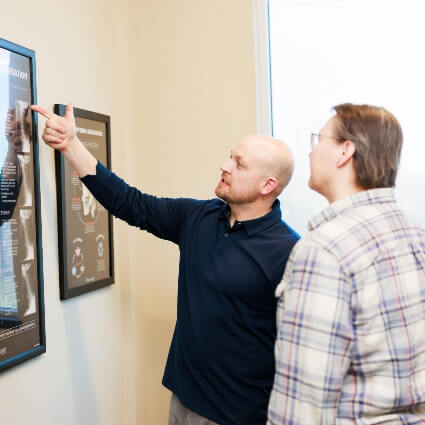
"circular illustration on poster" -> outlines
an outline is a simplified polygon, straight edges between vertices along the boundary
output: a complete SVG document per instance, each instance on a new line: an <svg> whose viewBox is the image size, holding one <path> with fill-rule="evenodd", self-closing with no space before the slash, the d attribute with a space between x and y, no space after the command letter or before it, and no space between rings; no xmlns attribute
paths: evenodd
<svg viewBox="0 0 425 425"><path fill-rule="evenodd" d="M81 238L77 238L73 240L73 252L71 268L71 273L73 277L79 279L84 275L85 269L84 259L83 246L83 242Z"/></svg>

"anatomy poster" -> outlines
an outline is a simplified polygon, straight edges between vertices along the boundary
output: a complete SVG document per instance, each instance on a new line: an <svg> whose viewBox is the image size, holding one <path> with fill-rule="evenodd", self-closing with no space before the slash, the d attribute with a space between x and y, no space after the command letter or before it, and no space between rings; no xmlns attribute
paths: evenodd
<svg viewBox="0 0 425 425"><path fill-rule="evenodd" d="M34 52L0 39L0 224L0 370L6 368L45 351L44 334L44 305L42 297L42 279L41 224L40 219L38 161L36 138L36 128L30 106L34 102L35 88L33 79L35 63Z"/></svg>
<svg viewBox="0 0 425 425"><path fill-rule="evenodd" d="M60 192L57 197L60 202L60 241L61 273L62 277L61 288L62 298L67 298L113 283L112 234L112 219L110 215L81 181L75 170L57 153L57 171L60 175ZM105 165L109 167L109 117L74 108L78 137L97 159ZM60 109L61 105L57 105L57 112L64 114L64 107Z"/></svg>

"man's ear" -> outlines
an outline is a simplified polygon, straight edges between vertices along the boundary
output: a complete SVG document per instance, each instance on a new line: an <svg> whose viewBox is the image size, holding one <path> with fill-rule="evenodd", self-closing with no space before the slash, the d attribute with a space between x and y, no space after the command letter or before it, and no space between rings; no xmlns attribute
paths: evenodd
<svg viewBox="0 0 425 425"><path fill-rule="evenodd" d="M267 195L275 190L277 186L277 179L274 177L267 177L266 180L261 189L261 194L263 195Z"/></svg>
<svg viewBox="0 0 425 425"><path fill-rule="evenodd" d="M355 145L351 141L347 140L341 144L342 148L339 158L338 157L337 167L341 167L347 164L353 157L356 151L356 149Z"/></svg>

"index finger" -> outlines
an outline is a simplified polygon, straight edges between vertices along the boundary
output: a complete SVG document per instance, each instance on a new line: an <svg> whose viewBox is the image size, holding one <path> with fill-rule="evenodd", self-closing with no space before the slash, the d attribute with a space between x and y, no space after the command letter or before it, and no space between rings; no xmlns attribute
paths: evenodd
<svg viewBox="0 0 425 425"><path fill-rule="evenodd" d="M45 117L49 119L54 117L55 114L44 108L38 105L31 105L31 109L39 113Z"/></svg>

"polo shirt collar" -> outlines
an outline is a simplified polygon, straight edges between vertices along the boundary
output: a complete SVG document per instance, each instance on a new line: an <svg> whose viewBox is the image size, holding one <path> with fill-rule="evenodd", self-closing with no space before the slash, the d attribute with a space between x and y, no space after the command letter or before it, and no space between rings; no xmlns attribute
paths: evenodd
<svg viewBox="0 0 425 425"><path fill-rule="evenodd" d="M281 214L280 203L277 198L272 205L272 210L265 215L256 219L248 220L240 222L243 226L248 236L251 236L262 231L275 224L281 221ZM230 208L227 204L220 215L220 219L229 219L230 215Z"/></svg>

